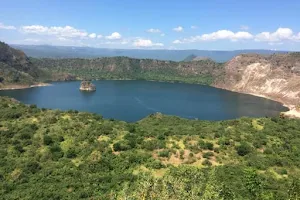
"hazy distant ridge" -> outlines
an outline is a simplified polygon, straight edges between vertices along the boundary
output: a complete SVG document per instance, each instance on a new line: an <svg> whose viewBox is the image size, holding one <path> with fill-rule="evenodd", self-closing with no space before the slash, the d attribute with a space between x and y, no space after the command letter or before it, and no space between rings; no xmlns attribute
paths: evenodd
<svg viewBox="0 0 300 200"><path fill-rule="evenodd" d="M38 45L11 45L12 47L17 48L25 52L27 56L41 58L41 57L50 58L85 58L106 57L125 56L135 58L143 58L163 60L181 61L185 60L188 56L194 55L198 57L206 57L210 58L215 61L220 62L225 62L230 60L234 57L240 54L245 53L255 53L268 55L276 53L285 53L288 51L282 51L264 50L260 49L256 50L247 50L225 51L196 50L153 50L131 49L112 49L102 48L80 47L60 46Z"/></svg>

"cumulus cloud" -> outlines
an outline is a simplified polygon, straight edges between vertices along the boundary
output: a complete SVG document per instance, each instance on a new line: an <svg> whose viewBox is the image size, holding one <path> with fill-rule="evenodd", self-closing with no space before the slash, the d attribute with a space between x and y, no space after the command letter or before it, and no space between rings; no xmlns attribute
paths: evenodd
<svg viewBox="0 0 300 200"><path fill-rule="evenodd" d="M101 34L97 35L97 37L98 39L103 38L103 35L99 35Z"/></svg>
<svg viewBox="0 0 300 200"><path fill-rule="evenodd" d="M197 29L199 27L197 26L192 25L191 28L192 29Z"/></svg>
<svg viewBox="0 0 300 200"><path fill-rule="evenodd" d="M184 30L182 26L177 26L179 27L173 28L173 31L178 32L182 32Z"/></svg>
<svg viewBox="0 0 300 200"><path fill-rule="evenodd" d="M8 25L4 25L4 24L0 22L0 29L10 30L14 30L17 28L14 26Z"/></svg>
<svg viewBox="0 0 300 200"><path fill-rule="evenodd" d="M117 32L113 32L115 33L110 34L112 35L106 36L106 39L113 40L117 40L122 38L121 34Z"/></svg>
<svg viewBox="0 0 300 200"><path fill-rule="evenodd" d="M27 33L43 35L54 35L60 37L71 37L69 38L78 37L85 37L89 34L87 32L83 30L79 30L74 28L70 26L58 27L60 26L54 26L50 27L38 25L32 25L30 26L22 26L20 29L22 32Z"/></svg>
<svg viewBox="0 0 300 200"><path fill-rule="evenodd" d="M89 37L93 39L97 37L96 33L92 33L88 35L90 36Z"/></svg>
<svg viewBox="0 0 300 200"><path fill-rule="evenodd" d="M149 29L145 32L152 33L160 33L162 31L158 29L154 29L152 28L150 29Z"/></svg>
<svg viewBox="0 0 300 200"><path fill-rule="evenodd" d="M207 41L226 40L236 41L241 40L248 40L253 38L253 35L248 32L237 32L235 33L231 31L227 30L221 30L214 32L197 36L193 36L188 38L185 38L181 40L177 40L173 41L174 44L191 43L203 41Z"/></svg>
<svg viewBox="0 0 300 200"><path fill-rule="evenodd" d="M160 47L165 46L161 43L153 43L151 40L147 39L138 39L134 41L133 46L138 47Z"/></svg>
<svg viewBox="0 0 300 200"><path fill-rule="evenodd" d="M272 42L270 43L278 42L286 40L296 40L300 39L300 38L297 37L297 35L294 35L293 30L289 28L278 28L275 32L271 33L272 32L264 32L260 33L255 36L255 41L264 42Z"/></svg>
<svg viewBox="0 0 300 200"><path fill-rule="evenodd" d="M253 37L253 35L247 32L237 32L235 33L231 31L227 30L220 30L215 32L207 34L203 34L201 37L201 39L205 41L218 40L222 40L227 39L235 41L235 40L248 39L252 39Z"/></svg>

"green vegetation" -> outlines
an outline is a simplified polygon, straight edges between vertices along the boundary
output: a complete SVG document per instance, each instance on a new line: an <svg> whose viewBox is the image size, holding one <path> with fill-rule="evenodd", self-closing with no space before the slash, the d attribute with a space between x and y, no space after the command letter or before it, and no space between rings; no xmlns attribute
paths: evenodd
<svg viewBox="0 0 300 200"><path fill-rule="evenodd" d="M42 66L34 66L30 60L25 54L25 53L19 50L12 48L6 44L0 41L0 88L13 86L14 87L23 86L27 86L41 82L59 80L73 79L75 78L67 74L59 73L54 73L51 71L42 68Z"/></svg>
<svg viewBox="0 0 300 200"><path fill-rule="evenodd" d="M114 120L106 120L95 114L73 111L64 112L57 110L40 109L33 105L28 106L7 98L0 98L0 198L5 199L180 199L269 199L300 199L300 121L295 119L265 118L254 119L248 118L215 122L183 119L173 116L167 116L157 113L135 123L130 123Z"/></svg>
<svg viewBox="0 0 300 200"><path fill-rule="evenodd" d="M49 59L45 58L43 59L31 58L30 60L34 66L40 67L55 74L65 73L74 75L80 79L96 80L103 79L120 79L151 80L175 82L197 83L211 85L215 79L221 77L223 72L223 65L210 60L205 60L190 62L183 62L163 61L147 59L137 59L125 57L113 57L111 58L83 59L76 58L72 59Z"/></svg>

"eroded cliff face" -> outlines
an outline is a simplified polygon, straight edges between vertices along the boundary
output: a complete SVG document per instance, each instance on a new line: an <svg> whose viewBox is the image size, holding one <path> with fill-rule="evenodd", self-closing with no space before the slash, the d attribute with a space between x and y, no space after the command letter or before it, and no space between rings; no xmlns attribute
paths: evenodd
<svg viewBox="0 0 300 200"><path fill-rule="evenodd" d="M214 86L233 91L263 96L280 101L288 105L300 105L300 53L289 53L291 54L286 54L266 56L251 54L239 55L224 65L225 75L221 80L217 80L214 84Z"/></svg>

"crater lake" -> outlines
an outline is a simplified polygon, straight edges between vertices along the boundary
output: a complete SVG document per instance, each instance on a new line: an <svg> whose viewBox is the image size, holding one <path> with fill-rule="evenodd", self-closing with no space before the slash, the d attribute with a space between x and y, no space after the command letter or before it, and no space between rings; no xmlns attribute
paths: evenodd
<svg viewBox="0 0 300 200"><path fill-rule="evenodd" d="M168 115L175 115L184 118L206 120L222 120L238 118L244 116L253 117L278 116L280 112L289 110L281 104L277 102L267 99L250 95L237 93L202 85L192 84L143 81L133 81L104 80L102 81L93 81L97 89L95 92L83 92L79 90L80 85L80 81L64 82L54 82L51 86L30 88L17 90L6 90L0 91L0 96L8 96L16 99L26 104L35 104L41 108L49 108L53 109L86 111L100 114L105 118L110 118L132 122L140 120L150 114L158 112Z"/></svg>

